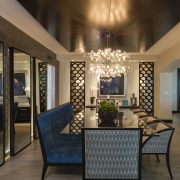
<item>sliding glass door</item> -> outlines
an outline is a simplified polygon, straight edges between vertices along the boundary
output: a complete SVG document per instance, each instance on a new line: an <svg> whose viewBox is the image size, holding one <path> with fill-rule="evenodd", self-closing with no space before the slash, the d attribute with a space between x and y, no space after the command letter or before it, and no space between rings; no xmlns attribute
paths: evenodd
<svg viewBox="0 0 180 180"><path fill-rule="evenodd" d="M12 92L14 99L13 104L12 102L13 110L13 114L11 120L11 155L15 155L16 154L22 150L31 143L31 124L32 120L31 115L31 62L30 55L27 54L19 50L15 49L11 49L13 52L13 58L14 62L13 71L13 88Z"/></svg>

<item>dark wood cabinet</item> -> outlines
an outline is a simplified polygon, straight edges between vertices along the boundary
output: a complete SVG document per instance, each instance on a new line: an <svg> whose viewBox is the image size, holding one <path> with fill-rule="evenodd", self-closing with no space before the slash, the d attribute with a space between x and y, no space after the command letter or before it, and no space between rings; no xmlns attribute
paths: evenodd
<svg viewBox="0 0 180 180"><path fill-rule="evenodd" d="M31 120L31 107L18 107L16 118L16 121L14 121L18 123L23 122L30 122Z"/></svg>

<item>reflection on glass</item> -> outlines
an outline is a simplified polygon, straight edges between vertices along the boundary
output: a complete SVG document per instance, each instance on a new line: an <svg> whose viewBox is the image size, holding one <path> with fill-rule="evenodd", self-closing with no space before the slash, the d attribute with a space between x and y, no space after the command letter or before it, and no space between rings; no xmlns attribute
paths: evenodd
<svg viewBox="0 0 180 180"><path fill-rule="evenodd" d="M18 153L20 151L29 144L30 144L31 138L31 105L30 98L31 100L30 91L30 72L31 74L30 67L30 56L18 50L14 50L14 101L14 117L13 121L14 127L11 131L12 131L14 140L14 154Z"/></svg>
<svg viewBox="0 0 180 180"><path fill-rule="evenodd" d="M2 53L3 51L3 47L1 43L0 44L0 166L3 163L4 159L4 139L3 141L4 137L4 130L3 126L4 122L2 121L4 121L3 116L3 57Z"/></svg>
<svg viewBox="0 0 180 180"><path fill-rule="evenodd" d="M25 73L14 73L14 95L25 95L26 94L25 91Z"/></svg>
<svg viewBox="0 0 180 180"><path fill-rule="evenodd" d="M40 68L39 70L39 64L44 62L38 59L36 59L36 68L37 66L36 71L36 114L40 114L40 89L41 89L45 88L43 86L46 84L41 84L42 88L40 88L40 77L41 79L40 74L40 69L41 71L44 69ZM33 131L34 134L34 138L38 138L38 134L36 124L34 124Z"/></svg>

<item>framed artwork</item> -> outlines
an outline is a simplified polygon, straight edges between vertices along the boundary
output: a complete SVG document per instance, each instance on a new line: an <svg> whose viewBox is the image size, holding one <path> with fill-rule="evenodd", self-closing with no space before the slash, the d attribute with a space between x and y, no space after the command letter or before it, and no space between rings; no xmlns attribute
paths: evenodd
<svg viewBox="0 0 180 180"><path fill-rule="evenodd" d="M105 96L103 97L109 96L113 97L113 96L117 97L118 96L125 96L126 87L125 87L127 83L126 82L126 77L125 79L124 74L120 75L122 76L112 77L113 78L105 77L100 77L99 82L98 95L101 97Z"/></svg>
<svg viewBox="0 0 180 180"><path fill-rule="evenodd" d="M25 89L26 85L26 78L25 80L26 76L25 72L15 72L14 75L14 94L15 96L19 96L26 95Z"/></svg>
<svg viewBox="0 0 180 180"><path fill-rule="evenodd" d="M25 90L26 86L26 72L15 72L14 75L14 95L19 96L27 95L26 94ZM3 77L1 72L0 74L0 96L4 95L3 94Z"/></svg>

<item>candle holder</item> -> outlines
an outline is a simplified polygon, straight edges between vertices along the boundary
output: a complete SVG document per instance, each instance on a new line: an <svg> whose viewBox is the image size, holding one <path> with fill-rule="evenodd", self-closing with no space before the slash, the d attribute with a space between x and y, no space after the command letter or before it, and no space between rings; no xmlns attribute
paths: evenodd
<svg viewBox="0 0 180 180"><path fill-rule="evenodd" d="M90 103L93 104L94 104L95 100L95 97L90 97Z"/></svg>
<svg viewBox="0 0 180 180"><path fill-rule="evenodd" d="M136 98L134 93L132 93L132 98L131 96L130 101L132 106L136 106L137 104L137 96Z"/></svg>

